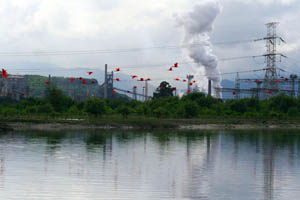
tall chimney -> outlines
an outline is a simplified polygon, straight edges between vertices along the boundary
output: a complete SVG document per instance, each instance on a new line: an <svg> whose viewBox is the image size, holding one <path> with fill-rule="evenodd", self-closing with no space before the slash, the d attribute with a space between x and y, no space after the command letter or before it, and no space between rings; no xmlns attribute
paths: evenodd
<svg viewBox="0 0 300 200"><path fill-rule="evenodd" d="M211 96L212 90L211 91L212 83L212 82L209 78L208 83L208 96Z"/></svg>

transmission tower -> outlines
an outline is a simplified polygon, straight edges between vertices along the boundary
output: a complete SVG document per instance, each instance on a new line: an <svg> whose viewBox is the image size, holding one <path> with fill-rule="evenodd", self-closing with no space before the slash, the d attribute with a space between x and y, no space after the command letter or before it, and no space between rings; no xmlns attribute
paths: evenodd
<svg viewBox="0 0 300 200"><path fill-rule="evenodd" d="M280 53L277 53L277 44L280 44L280 42L285 42L282 38L277 36L277 32L276 30L279 23L277 22L266 23L267 31L267 37L260 39L256 40L256 41L260 40L264 40L266 41L267 53L263 55L266 59L266 63L267 63L265 75L264 79L264 83L263 85L264 89L273 91L276 95L276 91L280 92L279 91L279 85L277 81L276 80L278 79L277 66L276 68L277 57L280 57L280 61L282 56L283 57L287 57Z"/></svg>

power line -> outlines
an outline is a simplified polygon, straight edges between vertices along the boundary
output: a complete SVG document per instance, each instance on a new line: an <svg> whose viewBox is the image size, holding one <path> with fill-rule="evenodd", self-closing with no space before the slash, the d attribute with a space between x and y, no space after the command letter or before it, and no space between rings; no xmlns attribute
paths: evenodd
<svg viewBox="0 0 300 200"><path fill-rule="evenodd" d="M110 68L110 70L114 70L115 68L119 67L122 69L135 69L156 68L166 68L166 72L168 68L169 70L170 63L163 63L159 64L155 64L149 65L150 64L144 65L118 65L116 64L114 68ZM48 68L45 70L50 71L61 71L80 70L97 70L100 68L91 67L87 67L83 68L79 67L71 68L67 68L61 69L64 67L60 66L55 66L55 68ZM28 68L25 66L24 65L24 69L19 69L23 67L21 66L12 66L8 65L3 67L9 68L13 68L12 70L20 71L24 71L39 72L43 69L40 68L38 69L36 68ZM220 58L219 61L222 62L231 61L243 59L248 59L258 57L262 57L260 56L240 56L242 57L238 57ZM196 64L198 63L196 62L191 61L189 62L179 62L178 61L179 65Z"/></svg>
<svg viewBox="0 0 300 200"><path fill-rule="evenodd" d="M187 44L177 45L155 46L151 47L135 48L127 48L105 49L85 50L81 50L59 51L30 51L8 52L0 52L0 56L61 56L82 55L103 54L123 53L134 52L135 52L158 49L170 50L174 50L188 47L197 46L201 46L205 45L201 43L189 45ZM236 40L238 41L217 42L211 44L214 45L221 45L238 44L245 43L254 42L254 40Z"/></svg>

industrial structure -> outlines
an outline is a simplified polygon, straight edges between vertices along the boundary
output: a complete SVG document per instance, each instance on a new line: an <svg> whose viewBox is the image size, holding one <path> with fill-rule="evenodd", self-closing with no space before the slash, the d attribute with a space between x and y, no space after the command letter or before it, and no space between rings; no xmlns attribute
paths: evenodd
<svg viewBox="0 0 300 200"><path fill-rule="evenodd" d="M137 87L135 86L133 86L132 91L130 90L126 90L114 87L114 71L108 72L108 66L106 63L105 67L104 82L100 87L103 88L103 95L104 99L111 98L113 98L115 91L118 91L124 93L128 95L132 95L132 99L137 100L138 100L138 96L142 98L143 98L144 101L147 101L151 99L152 97L148 95L148 81L150 81L146 79L141 81L145 82L145 84L143 88L143 94L137 93Z"/></svg>
<svg viewBox="0 0 300 200"><path fill-rule="evenodd" d="M27 79L22 76L16 75L8 75L8 77L4 78L2 73L0 73L0 97L9 97L16 100L20 100L26 98L28 94L28 88Z"/></svg>
<svg viewBox="0 0 300 200"><path fill-rule="evenodd" d="M278 52L277 51L277 45L281 43L286 43L283 39L277 35L276 29L279 23L276 22L266 23L267 31L267 36L261 39L254 40L256 41L265 41L267 50L266 53L260 56L265 58L266 66L265 68L258 70L252 70L255 71L263 71L265 74L263 79L243 78L241 80L239 72L236 73L235 88L213 88L217 91L222 92L224 97L229 93L232 98L232 96L236 99L244 98L249 97L259 99L266 99L277 95L283 93L292 96L300 95L300 79L298 79L297 75L293 74L287 77L280 76L280 71L285 71L277 66L277 62L281 62L281 58L287 58L286 56ZM211 93L211 82L209 79L209 87L208 92L210 96ZM245 82L249 86L241 87ZM296 85L298 85L298 91L296 91ZM255 57L260 57L258 56L252 56Z"/></svg>
<svg viewBox="0 0 300 200"><path fill-rule="evenodd" d="M223 94L223 97L215 96L215 98L224 98L222 99L232 98L236 99L245 98L267 99L282 93L292 96L300 96L300 78L295 74L290 74L284 77L280 75L284 70L278 67L282 59L287 57L279 52L277 50L277 46L286 41L278 35L276 30L279 23L276 22L266 23L267 31L267 35L263 38L255 40L251 40L252 42L261 41L265 41L266 45L266 54L250 57L264 57L266 65L263 69L251 70L246 72L264 72L264 78L241 78L239 74L243 72L235 72L236 74L235 82L234 86L222 88L217 88L213 87L213 80L208 80L208 96L211 96L215 94ZM115 81L120 81L120 79L114 77L115 71L108 72L108 64L105 65L104 83L99 85L96 79L82 79L81 77L78 79L70 78L73 79L71 85L69 78L57 77L53 77L49 76L48 81L48 86L40 81L41 82L36 81L37 86L29 85L29 80L26 75L22 76L16 75L9 75L8 77L4 77L0 73L0 97L11 97L14 99L19 100L28 96L45 96L45 92L49 85L56 85L63 90L64 94L71 96L74 100L83 101L91 97L100 97L105 99L118 98L123 95L116 94L117 91L126 95L134 100L148 101L152 98L149 94L149 83L150 79L142 79L137 80L143 83L142 93L138 93L137 86L133 85L131 89L128 90L119 88L114 86ZM183 93L199 92L200 91L194 79L194 75L188 74L185 80L179 80L187 83L187 87ZM177 94L176 88L174 88L173 94ZM171 67L168 71L173 71ZM131 81L137 81L136 79ZM176 67L178 67L178 62ZM42 93L41 88L43 88Z"/></svg>

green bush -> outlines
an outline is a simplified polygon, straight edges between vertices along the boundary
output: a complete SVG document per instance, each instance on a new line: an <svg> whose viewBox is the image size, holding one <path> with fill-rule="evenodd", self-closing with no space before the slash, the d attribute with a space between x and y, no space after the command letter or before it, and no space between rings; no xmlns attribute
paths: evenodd
<svg viewBox="0 0 300 200"><path fill-rule="evenodd" d="M188 102L184 104L184 117L189 118L197 117L198 113L198 107L196 103L191 101L192 102Z"/></svg>
<svg viewBox="0 0 300 200"><path fill-rule="evenodd" d="M39 113L48 114L52 114L54 111L55 113L55 111L51 104L47 103L47 104L37 106L37 112Z"/></svg>
<svg viewBox="0 0 300 200"><path fill-rule="evenodd" d="M117 112L123 116L124 118L128 118L128 115L134 111L129 107L124 105L122 105L117 108Z"/></svg>
<svg viewBox="0 0 300 200"><path fill-rule="evenodd" d="M106 104L104 100L97 98L89 98L85 103L84 108L86 112L90 115L97 116L95 117L101 116L106 113Z"/></svg>
<svg viewBox="0 0 300 200"><path fill-rule="evenodd" d="M288 111L287 115L292 118L295 118L299 116L299 112L297 107L290 107L288 110Z"/></svg>
<svg viewBox="0 0 300 200"><path fill-rule="evenodd" d="M169 116L170 114L168 110L166 108L162 107L159 107L154 110L153 111L154 116L158 118L164 118Z"/></svg>

